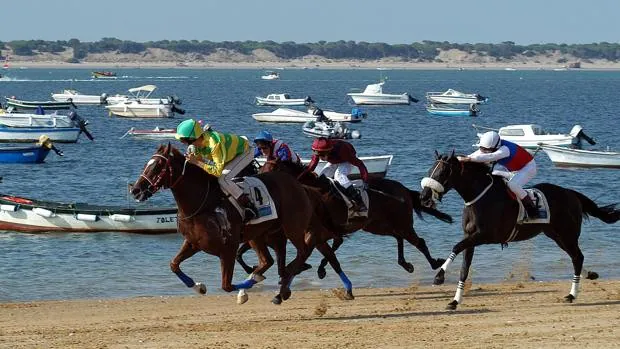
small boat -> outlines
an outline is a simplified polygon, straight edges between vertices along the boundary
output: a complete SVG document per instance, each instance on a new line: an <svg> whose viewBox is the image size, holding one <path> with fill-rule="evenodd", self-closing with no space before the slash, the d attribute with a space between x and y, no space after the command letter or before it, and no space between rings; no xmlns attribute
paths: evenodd
<svg viewBox="0 0 620 349"><path fill-rule="evenodd" d="M470 105L470 107L466 109L458 108L453 107L445 105L437 105L432 103L428 105L427 104L426 108L429 113L433 115L440 116L476 116L480 115L480 111L475 104Z"/></svg>
<svg viewBox="0 0 620 349"><path fill-rule="evenodd" d="M81 203L66 203L38 200L7 195L0 195L0 230L5 231L32 232L120 232L150 234L177 233L177 208L139 208L116 206L106 206Z"/></svg>
<svg viewBox="0 0 620 349"><path fill-rule="evenodd" d="M95 71L91 73L92 78L95 79L116 79L117 77L116 73L108 71Z"/></svg>
<svg viewBox="0 0 620 349"><path fill-rule="evenodd" d="M479 131L487 131L492 130L497 131L502 139L515 143L527 149L537 149L539 143L543 143L547 145L564 146L571 146L581 148L581 141L584 140L593 145L597 144L594 140L585 134L581 125L574 125L568 134L559 134L549 133L540 126L535 124L524 124L520 125L510 125L496 129L475 125L471 125ZM476 136L481 137L484 132L479 132Z"/></svg>
<svg viewBox="0 0 620 349"><path fill-rule="evenodd" d="M120 138L123 138L128 135L135 138L144 139L174 139L176 134L176 129L170 128L162 128L156 127L152 130L142 129L136 129L132 127Z"/></svg>
<svg viewBox="0 0 620 349"><path fill-rule="evenodd" d="M81 133L84 133L91 141L93 138L86 128L88 122L82 119L75 112L71 112L68 116L55 114L40 115L36 114L4 113L0 113L0 142L34 142L38 141L41 135L48 135L52 141L66 143L75 143Z"/></svg>
<svg viewBox="0 0 620 349"><path fill-rule="evenodd" d="M60 101L28 101L16 99L15 97L6 97L7 107L12 107L16 110L32 110L36 109L40 107L46 110L61 110L70 109L76 105L70 101L58 102Z"/></svg>
<svg viewBox="0 0 620 349"><path fill-rule="evenodd" d="M269 71L265 72L265 75L261 76L261 79L266 80L276 80L280 78L279 73L272 71Z"/></svg>
<svg viewBox="0 0 620 349"><path fill-rule="evenodd" d="M162 118L173 117L175 113L184 114L184 110L177 107L180 102L178 98L169 96L165 98L148 98L157 88L155 85L146 85L129 89L131 96L129 99L118 103L105 106L105 108L109 110L110 114L122 117L137 118Z"/></svg>
<svg viewBox="0 0 620 349"><path fill-rule="evenodd" d="M541 143L540 148L547 154L554 165L560 167L572 167L595 168L613 168L620 169L620 152L609 151L574 149L571 148L545 144Z"/></svg>
<svg viewBox="0 0 620 349"><path fill-rule="evenodd" d="M71 102L77 105L97 105L106 104L107 96L105 93L99 96L97 95L87 95L79 93L77 90L71 89L66 89L59 93L52 93L51 96L53 100L60 102Z"/></svg>
<svg viewBox="0 0 620 349"><path fill-rule="evenodd" d="M310 111L303 111L287 108L279 108L269 113L256 113L251 116L256 120L260 122L289 123L304 123L308 121L315 121L317 117ZM334 111L325 110L323 114L333 121L348 122L361 122L366 115L364 112L357 108L353 108L351 114L334 112Z"/></svg>
<svg viewBox="0 0 620 349"><path fill-rule="evenodd" d="M446 92L427 92L426 95L427 100L431 103L459 104L477 104L486 103L489 99L476 93L463 93L449 88Z"/></svg>
<svg viewBox="0 0 620 349"><path fill-rule="evenodd" d="M309 105L315 102L308 96L304 98L294 99L290 98L289 94L269 94L266 98L260 97L256 97L256 105L267 106L288 106L305 105Z"/></svg>
<svg viewBox="0 0 620 349"><path fill-rule="evenodd" d="M382 81L378 83L367 85L364 91L360 93L348 93L347 95L351 97L354 103L358 105L408 105L412 102L416 103L419 101L412 97L407 93L399 94L384 94L382 88L386 81Z"/></svg>
<svg viewBox="0 0 620 349"><path fill-rule="evenodd" d="M379 156L373 156L359 157L359 159L363 161L368 171L370 177L377 178L384 178L387 174L390 167L393 159L393 155L381 155ZM352 165L352 173L348 176L352 179L360 179L360 174L358 168ZM321 160L318 164L314 172L317 173L321 171L326 164L327 163ZM266 158L256 158L255 160L262 166L265 162ZM308 165L310 161L309 159L303 160L302 158L302 163Z"/></svg>
<svg viewBox="0 0 620 349"><path fill-rule="evenodd" d="M357 139L361 138L361 133L357 130L352 130L346 127L343 123L339 122L327 122L307 121L302 128L302 132L308 136L317 137L322 137L334 139Z"/></svg>
<svg viewBox="0 0 620 349"><path fill-rule="evenodd" d="M32 146L20 146L0 147L0 163L4 164L11 163L42 163L47 156L51 149L40 145L34 145Z"/></svg>

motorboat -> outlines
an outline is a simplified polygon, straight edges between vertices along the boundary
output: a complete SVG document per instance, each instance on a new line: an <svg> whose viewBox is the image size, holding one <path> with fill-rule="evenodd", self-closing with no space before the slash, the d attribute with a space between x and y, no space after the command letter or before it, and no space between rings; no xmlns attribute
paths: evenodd
<svg viewBox="0 0 620 349"><path fill-rule="evenodd" d="M620 152L616 152L608 150L592 150L576 149L542 143L538 146L547 154L554 165L560 167L574 167L597 168L613 168L620 169Z"/></svg>
<svg viewBox="0 0 620 349"><path fill-rule="evenodd" d="M433 115L440 116L476 116L480 115L480 111L475 104L470 105L468 109L458 108L446 105L437 105L432 103L428 105L427 104L426 108L429 113Z"/></svg>
<svg viewBox="0 0 620 349"><path fill-rule="evenodd" d="M371 178L385 178L393 160L393 155L366 156L358 157L363 161ZM360 175L359 170L356 166L352 166L352 170L348 177L352 179L359 179ZM319 173L323 169L327 162L320 160L314 172ZM256 161L262 166L266 160L265 158L257 158ZM302 164L308 165L310 161L309 159L302 159Z"/></svg>
<svg viewBox="0 0 620 349"><path fill-rule="evenodd" d="M290 106L305 105L309 105L315 102L308 96L304 98L300 98L296 99L290 98L289 94L269 94L266 98L260 97L256 97L256 104L263 106Z"/></svg>
<svg viewBox="0 0 620 349"><path fill-rule="evenodd" d="M71 101L31 101L21 100L14 97L6 97L6 103L7 107L12 107L16 110L27 110L25 111L41 108L44 110L63 110L70 109L76 105Z"/></svg>
<svg viewBox="0 0 620 349"><path fill-rule="evenodd" d="M408 105L412 102L416 103L419 101L412 97L407 93L397 94L387 94L383 93L383 87L385 80L378 83L367 85L364 91L360 93L356 92L346 94L351 97L354 103L358 105Z"/></svg>
<svg viewBox="0 0 620 349"><path fill-rule="evenodd" d="M446 92L427 92L426 95L427 100L431 103L460 104L477 104L486 103L489 99L476 93L463 93L449 88Z"/></svg>
<svg viewBox="0 0 620 349"><path fill-rule="evenodd" d="M261 76L261 79L266 80L276 80L280 78L279 73L272 71L268 71L264 73L266 74Z"/></svg>
<svg viewBox="0 0 620 349"><path fill-rule="evenodd" d="M137 118L162 118L173 117L175 113L184 114L184 110L177 107L180 102L177 98L173 97L161 98L149 98L152 93L158 88L154 85L147 85L129 89L131 95L129 99L118 103L105 106L108 110L110 114L122 117Z"/></svg>
<svg viewBox="0 0 620 349"><path fill-rule="evenodd" d="M492 130L497 131L502 139L515 143L525 148L532 150L538 148L538 143L543 143L547 145L562 146L569 146L581 148L582 139L593 145L597 144L594 140L585 134L581 125L574 125L568 134L556 134L550 133L543 129L540 125L532 124L522 124L520 125L510 125L496 129L481 126L473 125L478 131L487 131ZM480 138L484 132L480 132L476 134Z"/></svg>
<svg viewBox="0 0 620 349"><path fill-rule="evenodd" d="M15 196L0 194L0 230L5 231L34 232L120 232L150 234L177 233L177 208L139 208L116 206L93 205L85 203L65 203L39 200Z"/></svg>
<svg viewBox="0 0 620 349"><path fill-rule="evenodd" d="M280 108L268 113L256 113L251 116L256 120L260 122L289 123L304 123L308 121L316 121L317 116L312 113L312 111L303 111L287 108ZM350 122L361 122L365 115L362 111L354 107L351 113L342 113L326 110L323 112L331 121Z"/></svg>
<svg viewBox="0 0 620 349"><path fill-rule="evenodd" d="M4 164L13 163L42 163L45 159L50 151L50 150L54 150L54 152L60 156L63 156L63 152L56 148L47 135L41 135L37 143L29 146L4 146L0 147L0 163Z"/></svg>
<svg viewBox="0 0 620 349"><path fill-rule="evenodd" d="M107 99L107 94L97 95L87 95L79 93L77 90L71 89L66 89L59 93L52 93L51 96L53 100L60 102L71 102L77 105L98 105L105 104Z"/></svg>
<svg viewBox="0 0 620 349"><path fill-rule="evenodd" d="M95 71L91 73L92 78L95 79L116 79L117 77L116 73L108 71Z"/></svg>
<svg viewBox="0 0 620 349"><path fill-rule="evenodd" d="M73 143L77 142L79 135L83 133L90 139L93 140L92 134L85 128L88 122L79 117L76 112L72 112L68 115L49 114L45 115L14 113L0 113L0 142L34 142L38 141L41 135L47 135L52 141L66 143Z"/></svg>
<svg viewBox="0 0 620 349"><path fill-rule="evenodd" d="M142 139L174 139L176 134L176 129L170 128L162 128L156 127L153 129L136 129L132 127L120 138L124 138L126 136L131 136L135 138Z"/></svg>
<svg viewBox="0 0 620 349"><path fill-rule="evenodd" d="M357 139L361 138L361 133L357 130L353 130L346 127L343 123L339 122L326 122L308 121L304 123L302 128L302 132L307 135L313 137L322 137L334 139Z"/></svg>

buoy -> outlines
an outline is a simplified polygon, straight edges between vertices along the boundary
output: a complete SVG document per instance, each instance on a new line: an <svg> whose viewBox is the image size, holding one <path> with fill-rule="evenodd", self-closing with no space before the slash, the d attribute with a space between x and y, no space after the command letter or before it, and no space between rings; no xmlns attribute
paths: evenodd
<svg viewBox="0 0 620 349"><path fill-rule="evenodd" d="M17 211L18 207L19 206L15 205L1 204L0 206L0 210L9 212L13 212Z"/></svg>
<svg viewBox="0 0 620 349"><path fill-rule="evenodd" d="M52 211L47 209L36 207L32 209L33 212L43 217L50 218L50 217L54 217L56 215Z"/></svg>
<svg viewBox="0 0 620 349"><path fill-rule="evenodd" d="M77 213L75 216L76 219L84 221L89 221L94 222L98 220L99 219L97 215L91 214L87 214Z"/></svg>
<svg viewBox="0 0 620 349"><path fill-rule="evenodd" d="M135 217L129 216L131 215L117 214L112 214L110 217L112 220L122 222L131 222L136 219L133 218Z"/></svg>

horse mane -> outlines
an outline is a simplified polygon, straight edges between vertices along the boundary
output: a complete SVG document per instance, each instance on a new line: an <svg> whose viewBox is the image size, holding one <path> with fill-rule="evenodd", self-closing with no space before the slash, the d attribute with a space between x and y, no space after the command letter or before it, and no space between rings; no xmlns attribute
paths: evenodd
<svg viewBox="0 0 620 349"><path fill-rule="evenodd" d="M465 156L463 155L457 155L453 153L449 155L441 155L439 159L448 163L452 166L456 167L457 165L462 167L463 173L470 173L476 176L485 175L490 173L490 169L488 165L484 163L474 162L460 162L457 158L457 156Z"/></svg>

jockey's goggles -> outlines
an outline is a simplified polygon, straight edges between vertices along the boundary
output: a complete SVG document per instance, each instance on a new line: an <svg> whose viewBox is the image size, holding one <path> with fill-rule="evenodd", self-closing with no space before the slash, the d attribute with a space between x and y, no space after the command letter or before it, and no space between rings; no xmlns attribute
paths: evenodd
<svg viewBox="0 0 620 349"><path fill-rule="evenodd" d="M196 139L194 138L183 137L179 138L180 141L189 145L190 145L196 141Z"/></svg>

